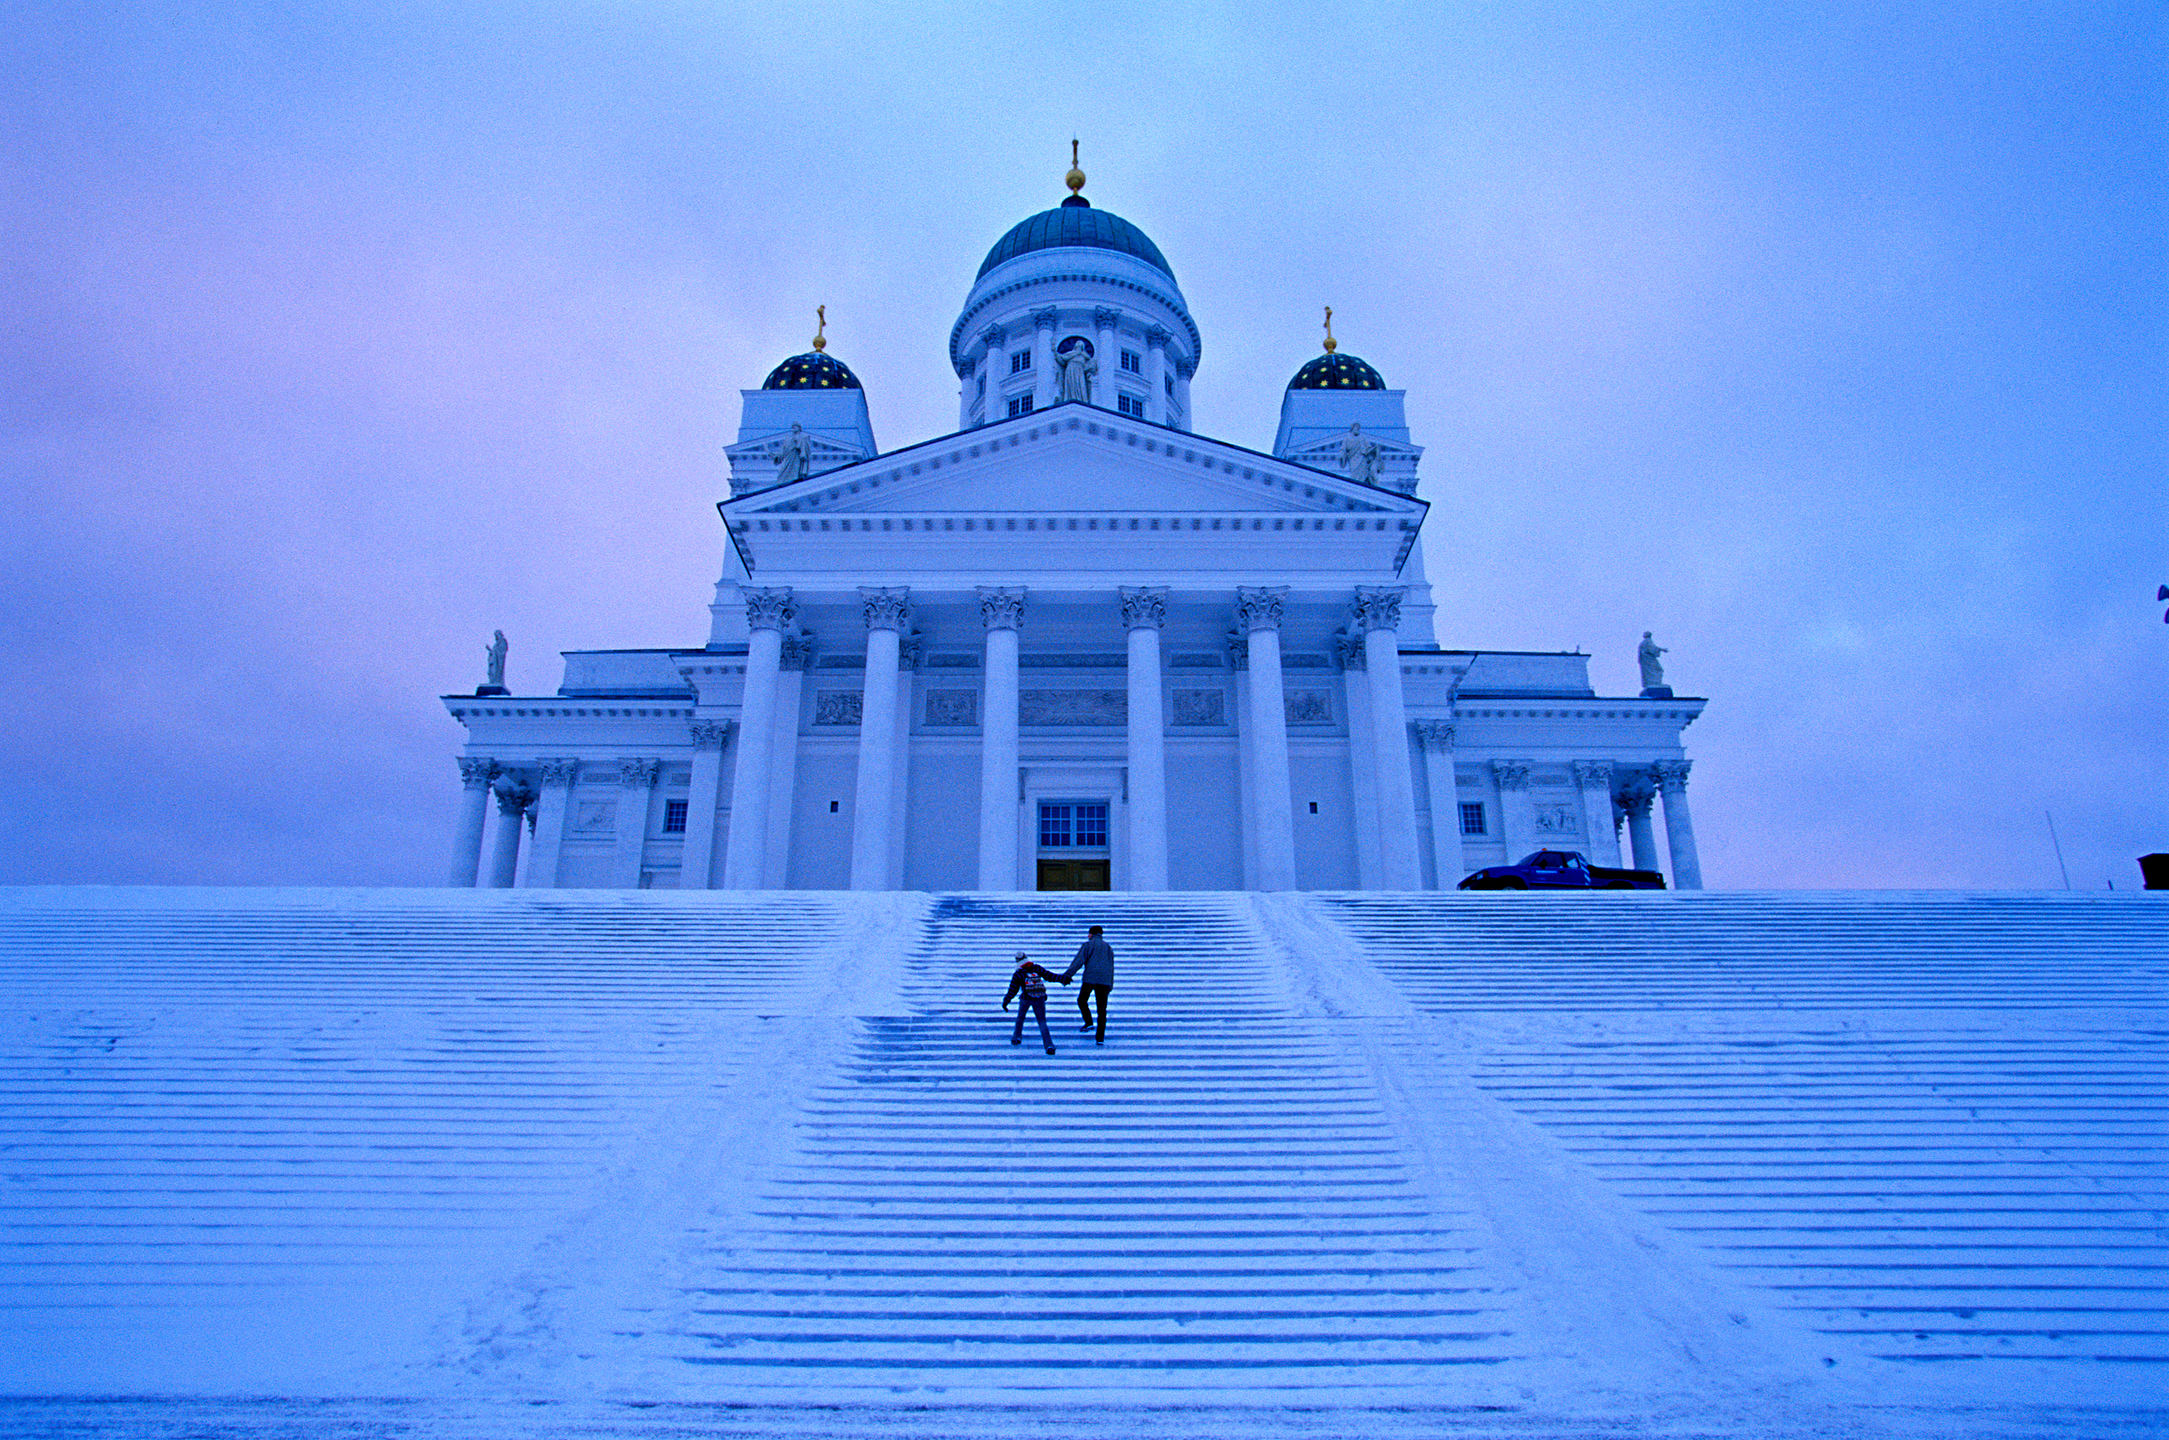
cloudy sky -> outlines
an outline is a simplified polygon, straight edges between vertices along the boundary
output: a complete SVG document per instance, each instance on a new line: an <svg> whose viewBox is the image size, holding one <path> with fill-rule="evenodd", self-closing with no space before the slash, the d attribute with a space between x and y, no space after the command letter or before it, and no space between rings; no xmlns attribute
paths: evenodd
<svg viewBox="0 0 2169 1440"><path fill-rule="evenodd" d="M1433 511L1427 542L1447 646L1587 650L1600 691L1632 693L1634 640L1654 628L1679 690L1712 698L1688 737L1704 866L1713 886L2061 886L2050 813L2075 887L2136 886L2135 855L2169 848L2169 633L2154 588L2168 580L2165 13L2159 5L1294 5L1221 5L8 5L0 29L0 479L7 786L0 881L434 884L449 846L461 732L435 697L476 684L491 628L509 633L516 691L554 690L563 648L700 644L723 539L715 513L741 389L807 342L819 303L890 448L954 427L944 340L983 252L1014 221L1055 202L1075 134L1095 202L1139 224L1169 256L1205 337L1195 428L1264 449L1287 377L1318 348L1318 310L1407 397Z"/></svg>

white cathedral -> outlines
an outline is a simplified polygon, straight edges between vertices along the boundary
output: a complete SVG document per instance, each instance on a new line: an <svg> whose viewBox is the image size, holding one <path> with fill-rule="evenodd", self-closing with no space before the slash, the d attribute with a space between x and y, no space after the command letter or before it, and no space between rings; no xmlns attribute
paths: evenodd
<svg viewBox="0 0 2169 1440"><path fill-rule="evenodd" d="M878 450L861 382L817 340L744 395L722 518L728 540L705 647L570 652L555 696L516 697L494 682L444 702L468 732L451 884L642 888L1016 890L1406 890L1454 887L1469 870L1556 846L1617 866L1624 826L1635 867L1666 870L1674 888L1700 888L1680 734L1704 706L1653 684L1635 697L1598 697L1583 655L1442 648L1419 540L1429 510L1399 391L1332 341L1289 382L1270 455L1190 432L1190 388L1202 342L1166 258L1137 227L1085 200L1075 167L1067 200L1016 225L990 249L948 338L961 386L958 431L895 451ZM1667 854L1659 856L1651 815L1661 795Z"/></svg>

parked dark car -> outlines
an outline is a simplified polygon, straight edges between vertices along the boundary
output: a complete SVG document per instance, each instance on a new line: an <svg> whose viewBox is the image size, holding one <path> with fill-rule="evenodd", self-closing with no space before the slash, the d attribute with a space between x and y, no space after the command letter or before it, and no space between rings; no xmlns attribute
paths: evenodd
<svg viewBox="0 0 2169 1440"><path fill-rule="evenodd" d="M1659 872L1591 866L1577 851L1542 850L1530 854L1517 864L1489 867L1473 872L1460 882L1458 888L1471 890L1526 889L1665 889L1665 880Z"/></svg>

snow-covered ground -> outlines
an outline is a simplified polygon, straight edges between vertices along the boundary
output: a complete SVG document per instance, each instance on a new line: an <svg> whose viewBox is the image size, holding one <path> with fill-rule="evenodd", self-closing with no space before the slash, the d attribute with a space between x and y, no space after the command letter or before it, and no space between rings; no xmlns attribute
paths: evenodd
<svg viewBox="0 0 2169 1440"><path fill-rule="evenodd" d="M71 889L0 891L0 1394L0 1434L1552 1435L2169 1434L2169 895L1023 896ZM1119 955L1107 1047L1078 1032L1071 990L1050 995L1059 1055L1011 1045L999 1002L1016 949L1057 967L1096 920Z"/></svg>

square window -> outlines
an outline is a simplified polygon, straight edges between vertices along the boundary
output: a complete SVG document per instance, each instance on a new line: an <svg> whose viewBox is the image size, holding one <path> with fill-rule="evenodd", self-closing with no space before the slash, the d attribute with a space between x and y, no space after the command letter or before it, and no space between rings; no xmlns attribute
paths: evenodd
<svg viewBox="0 0 2169 1440"><path fill-rule="evenodd" d="M1028 350L1021 350L1011 355L1010 373L1015 374L1028 370L1032 368L1032 352Z"/></svg>
<svg viewBox="0 0 2169 1440"><path fill-rule="evenodd" d="M1106 847L1109 842L1109 805L1103 804L1079 804L1073 807L1076 817L1075 844L1084 847Z"/></svg>
<svg viewBox="0 0 2169 1440"><path fill-rule="evenodd" d="M688 801L674 799L666 801L666 809L663 826L664 834L684 834L687 827Z"/></svg>
<svg viewBox="0 0 2169 1440"><path fill-rule="evenodd" d="M1142 399L1126 393L1120 393L1117 397L1117 408L1120 413L1142 419L1145 415L1145 405Z"/></svg>
<svg viewBox="0 0 2169 1440"><path fill-rule="evenodd" d="M1034 409L1034 397L1030 395L1016 397L1008 400L1007 413L1010 418L1032 413Z"/></svg>
<svg viewBox="0 0 2169 1440"><path fill-rule="evenodd" d="M1043 802L1039 807L1040 823L1040 836L1039 843L1042 848L1067 848L1073 846L1073 806Z"/></svg>
<svg viewBox="0 0 2169 1440"><path fill-rule="evenodd" d="M1133 350L1124 349L1120 353L1120 369L1135 374L1141 374L1142 369L1140 353Z"/></svg>
<svg viewBox="0 0 2169 1440"><path fill-rule="evenodd" d="M1465 835L1480 836L1487 834L1485 811L1485 806L1480 802L1464 802L1459 805L1461 834Z"/></svg>

